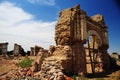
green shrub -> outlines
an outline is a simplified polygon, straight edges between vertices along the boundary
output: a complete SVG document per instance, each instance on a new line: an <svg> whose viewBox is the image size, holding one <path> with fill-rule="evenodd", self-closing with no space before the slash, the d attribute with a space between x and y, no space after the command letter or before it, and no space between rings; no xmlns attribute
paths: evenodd
<svg viewBox="0 0 120 80"><path fill-rule="evenodd" d="M33 60L29 58L27 58L23 60L18 63L18 66L23 68L30 67Z"/></svg>

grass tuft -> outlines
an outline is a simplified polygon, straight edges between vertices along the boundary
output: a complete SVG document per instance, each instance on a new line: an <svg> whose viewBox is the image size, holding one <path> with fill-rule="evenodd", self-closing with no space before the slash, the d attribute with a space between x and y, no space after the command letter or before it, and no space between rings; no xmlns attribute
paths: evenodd
<svg viewBox="0 0 120 80"><path fill-rule="evenodd" d="M32 63L33 60L29 58L25 58L25 59L19 62L18 65L18 66L23 68L30 67Z"/></svg>

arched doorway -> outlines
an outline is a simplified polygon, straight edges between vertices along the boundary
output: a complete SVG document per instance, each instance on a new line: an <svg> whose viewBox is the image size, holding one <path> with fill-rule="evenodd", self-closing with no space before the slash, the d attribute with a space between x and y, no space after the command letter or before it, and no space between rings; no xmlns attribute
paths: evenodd
<svg viewBox="0 0 120 80"><path fill-rule="evenodd" d="M99 49L102 44L102 40L98 33L96 31L92 30L88 31L88 32L86 44L84 44L86 56L86 61L87 73L94 73L92 74L102 72L103 70L102 65L103 67L101 56L101 52L100 54Z"/></svg>

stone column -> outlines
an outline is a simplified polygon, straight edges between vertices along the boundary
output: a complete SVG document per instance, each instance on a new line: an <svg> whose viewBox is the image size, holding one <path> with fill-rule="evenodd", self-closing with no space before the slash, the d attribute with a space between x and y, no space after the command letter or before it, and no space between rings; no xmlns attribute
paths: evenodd
<svg viewBox="0 0 120 80"><path fill-rule="evenodd" d="M9 59L9 57L7 53L7 51L8 43L3 43L2 48L3 46L2 52L3 56L7 59Z"/></svg>
<svg viewBox="0 0 120 80"><path fill-rule="evenodd" d="M14 44L14 48L13 52L14 56L18 56L20 52L20 45L16 44Z"/></svg>

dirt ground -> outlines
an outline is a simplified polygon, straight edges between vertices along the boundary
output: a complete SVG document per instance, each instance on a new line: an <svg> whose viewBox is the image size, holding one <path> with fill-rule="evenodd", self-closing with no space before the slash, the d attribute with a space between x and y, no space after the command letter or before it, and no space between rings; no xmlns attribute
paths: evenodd
<svg viewBox="0 0 120 80"><path fill-rule="evenodd" d="M4 56L0 56L0 76L3 75L11 70L15 69L19 69L19 66L18 68L17 63L21 60L25 58L26 57L18 57L20 58L16 57L13 59L11 59L7 60L2 57ZM36 58L34 57L29 57L34 60Z"/></svg>
<svg viewBox="0 0 120 80"><path fill-rule="evenodd" d="M13 60L7 60L1 57L0 58L0 75L2 75L13 69L18 68L12 61Z"/></svg>

